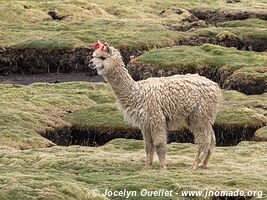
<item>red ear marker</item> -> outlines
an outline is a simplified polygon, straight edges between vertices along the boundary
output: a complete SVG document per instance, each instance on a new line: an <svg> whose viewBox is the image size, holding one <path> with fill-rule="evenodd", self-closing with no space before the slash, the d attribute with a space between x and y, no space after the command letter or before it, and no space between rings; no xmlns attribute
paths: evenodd
<svg viewBox="0 0 267 200"><path fill-rule="evenodd" d="M104 51L106 46L107 46L106 42L101 48L101 49L99 50Z"/></svg>
<svg viewBox="0 0 267 200"><path fill-rule="evenodd" d="M93 48L95 49L99 48L99 43L95 43L97 44L94 44Z"/></svg>

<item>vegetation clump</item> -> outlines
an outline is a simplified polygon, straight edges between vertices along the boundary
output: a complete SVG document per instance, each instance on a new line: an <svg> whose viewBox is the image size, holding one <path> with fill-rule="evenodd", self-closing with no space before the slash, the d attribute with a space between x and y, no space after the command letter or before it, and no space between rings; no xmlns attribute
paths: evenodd
<svg viewBox="0 0 267 200"><path fill-rule="evenodd" d="M210 191L216 191L219 189L226 191L232 191L241 190L246 192L251 191L259 191L255 194L255 198L260 197L265 198L267 193L266 176L267 176L265 167L267 162L266 157L267 150L265 142L243 142L236 146L232 147L217 147L211 160L209 169L201 169L193 173L188 168L195 151L195 145L191 144L179 144L175 143L168 145L168 163L169 169L163 173L159 173L159 167L157 162L150 171L144 168L144 158L143 141L120 139L115 139L103 146L97 148L76 146L63 147L55 146L50 148L22 150L0 146L1 166L0 164L1 183L0 181L0 199L31 199L35 198L60 200L65 199L125 199L125 197L106 197L102 196L107 189L112 191L125 189L137 191L137 196L128 199L150 199L154 197L140 197L140 190L145 189L154 191L163 188L167 190L173 190L173 195L168 198L172 200L183 198L181 193L182 191L193 190L201 191L204 189ZM99 192L100 196L94 196L95 191ZM166 196L156 198L165 200ZM213 196L206 199L213 199Z"/></svg>
<svg viewBox="0 0 267 200"><path fill-rule="evenodd" d="M204 44L200 46L180 46L169 48L163 48L147 52L131 61L128 65L128 70L135 80L145 79L154 76L168 76L176 74L198 73L220 84L222 87L236 89L247 94L260 94L266 91L265 74L264 70L267 65L266 58L267 56L265 52L260 53L254 52L241 51L234 48L228 48L210 44ZM257 90L256 85L252 84L250 89L242 85L242 81L237 81L236 84L241 86L229 87L228 85L235 75L232 73L236 72L236 76L245 70L247 76L257 78L257 84L262 85L260 90ZM221 37L225 38L227 34L223 34ZM261 70L256 74L257 70ZM245 79L244 75L242 79ZM233 74L233 76L229 75Z"/></svg>

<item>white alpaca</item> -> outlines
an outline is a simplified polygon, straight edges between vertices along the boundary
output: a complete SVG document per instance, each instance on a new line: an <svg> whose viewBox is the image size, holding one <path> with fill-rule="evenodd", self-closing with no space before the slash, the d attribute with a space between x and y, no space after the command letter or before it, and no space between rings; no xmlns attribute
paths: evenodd
<svg viewBox="0 0 267 200"><path fill-rule="evenodd" d="M195 140L198 145L198 149L196 158L193 163L192 168L194 170L198 167L200 163L203 163L203 168L207 166L210 157L215 144L215 136L212 128L221 99L221 91L217 84L206 78L196 74L178 75L169 77L151 78L137 82L132 79L124 65L119 51L105 44L97 43L95 52L93 54L93 58L90 63L105 79L111 86L117 98L119 107L123 112L125 118L131 123L141 129L145 143L146 157L146 162L147 166L151 166L153 162L154 149L157 153L162 170L166 168L166 158L167 136L166 131L177 124L181 124L181 121L185 121L190 131L194 134Z"/></svg>

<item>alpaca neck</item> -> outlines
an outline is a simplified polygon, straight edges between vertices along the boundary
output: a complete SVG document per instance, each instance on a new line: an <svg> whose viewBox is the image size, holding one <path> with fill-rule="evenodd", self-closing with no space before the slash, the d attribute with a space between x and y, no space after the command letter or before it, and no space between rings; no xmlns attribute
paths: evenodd
<svg viewBox="0 0 267 200"><path fill-rule="evenodd" d="M115 94L122 106L127 107L129 102L135 97L136 97L138 85L137 82L135 82L129 74L126 68L122 66L118 66L120 67L116 67L116 69L104 77L108 81L112 88Z"/></svg>

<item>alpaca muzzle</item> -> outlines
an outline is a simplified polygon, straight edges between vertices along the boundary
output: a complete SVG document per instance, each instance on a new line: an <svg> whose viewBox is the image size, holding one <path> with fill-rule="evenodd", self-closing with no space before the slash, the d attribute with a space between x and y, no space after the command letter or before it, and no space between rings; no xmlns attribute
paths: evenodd
<svg viewBox="0 0 267 200"><path fill-rule="evenodd" d="M93 60L90 60L89 65L89 66L91 69L95 69L96 67L96 66Z"/></svg>

